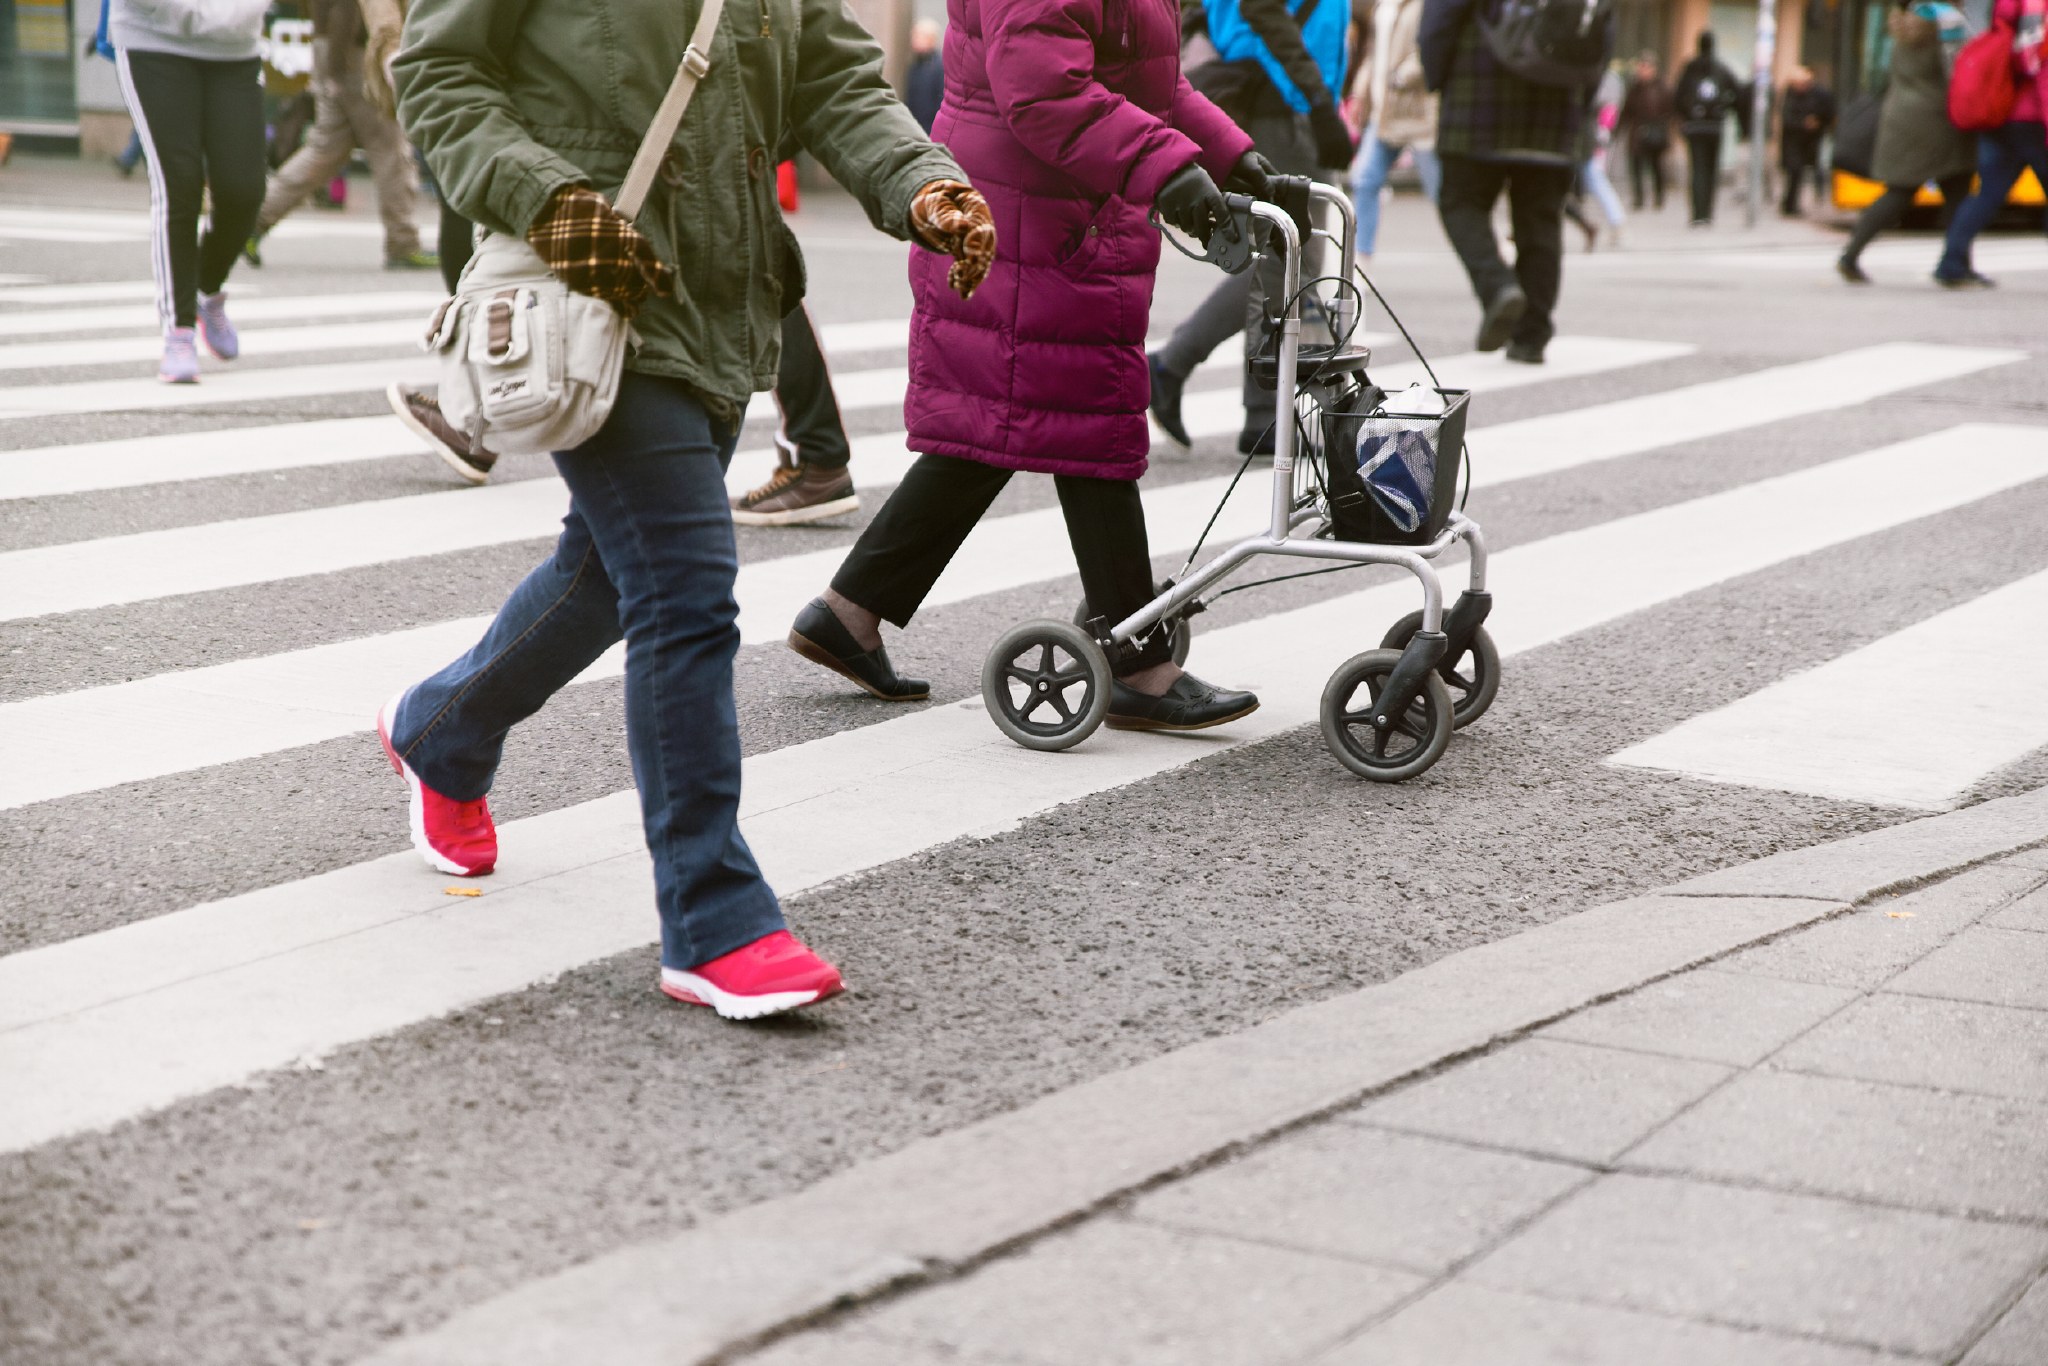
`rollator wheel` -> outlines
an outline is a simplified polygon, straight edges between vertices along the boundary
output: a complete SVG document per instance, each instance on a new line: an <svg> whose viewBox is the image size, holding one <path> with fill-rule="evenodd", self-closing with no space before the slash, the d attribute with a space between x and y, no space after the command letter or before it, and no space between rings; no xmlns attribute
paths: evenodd
<svg viewBox="0 0 2048 1366"><path fill-rule="evenodd" d="M1500 657L1490 637L1483 626L1476 630L1466 652L1456 657L1447 655L1435 672L1445 682L1452 699L1452 725L1460 730L1487 712L1497 694L1500 680ZM1402 650L1421 627L1422 613L1418 610L1400 618L1382 639L1382 649Z"/></svg>
<svg viewBox="0 0 2048 1366"><path fill-rule="evenodd" d="M1401 782L1427 771L1446 751L1453 731L1451 692L1434 672L1426 676L1423 691L1384 730L1373 725L1372 708L1401 657L1400 650L1378 649L1356 655L1337 670L1323 692L1320 712L1322 733L1330 750L1350 771L1376 782Z"/></svg>
<svg viewBox="0 0 2048 1366"><path fill-rule="evenodd" d="M1192 626L1187 619L1181 618L1174 621L1169 633L1169 646L1173 662L1178 666L1185 666L1191 646ZM1085 627L1092 614L1088 601L1084 596L1077 605L1073 618L1074 625ZM1155 597L1165 592L1164 585L1154 584Z"/></svg>
<svg viewBox="0 0 2048 1366"><path fill-rule="evenodd" d="M1068 623L1044 619L1021 624L1002 636L988 654L982 674L982 692L987 709L998 728L1018 744L1038 751L1059 751L1081 743L1101 725L1109 706L1112 674L1106 655L1084 630Z"/></svg>

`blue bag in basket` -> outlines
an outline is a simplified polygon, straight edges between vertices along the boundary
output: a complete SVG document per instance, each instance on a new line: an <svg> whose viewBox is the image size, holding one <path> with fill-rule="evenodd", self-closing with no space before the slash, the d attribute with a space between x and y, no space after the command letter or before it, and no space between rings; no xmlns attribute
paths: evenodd
<svg viewBox="0 0 2048 1366"><path fill-rule="evenodd" d="M1369 428L1361 432L1357 447L1358 469L1367 492L1385 516L1403 532L1413 532L1429 518L1436 477L1437 451L1426 433L1413 427L1391 432L1374 432Z"/></svg>

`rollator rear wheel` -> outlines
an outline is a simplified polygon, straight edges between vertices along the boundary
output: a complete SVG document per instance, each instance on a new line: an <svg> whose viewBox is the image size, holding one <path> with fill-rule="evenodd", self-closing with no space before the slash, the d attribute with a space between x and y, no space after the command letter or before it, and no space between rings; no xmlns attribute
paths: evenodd
<svg viewBox="0 0 2048 1366"><path fill-rule="evenodd" d="M989 652L982 674L982 691L987 710L999 729L1021 746L1042 751L1060 751L1081 743L1101 725L1109 706L1112 674L1106 655L1085 630L1068 623L1045 619L1025 623L1006 632Z"/></svg>
<svg viewBox="0 0 2048 1366"><path fill-rule="evenodd" d="M1486 712L1496 697L1500 681L1500 656L1483 625L1475 631L1470 645L1462 655L1444 657L1435 672L1445 682L1452 699L1452 725L1461 730ZM1382 649L1402 650L1420 629L1423 617L1419 610L1400 618L1382 639Z"/></svg>
<svg viewBox="0 0 2048 1366"><path fill-rule="evenodd" d="M1169 646L1173 662L1178 666L1185 666L1191 646L1192 627L1188 620L1181 618L1173 622L1169 634ZM1085 628L1092 614L1088 601L1084 596L1077 605L1073 618L1074 624ZM1155 584L1155 597L1165 592L1164 586Z"/></svg>
<svg viewBox="0 0 2048 1366"><path fill-rule="evenodd" d="M1357 775L1379 782L1400 782L1426 772L1446 751L1453 731L1451 692L1434 672L1425 676L1424 686L1403 714L1390 718L1391 724L1382 729L1373 725L1373 706L1401 657L1400 650L1378 649L1355 655L1333 674L1321 698L1321 729L1327 745L1340 762Z"/></svg>

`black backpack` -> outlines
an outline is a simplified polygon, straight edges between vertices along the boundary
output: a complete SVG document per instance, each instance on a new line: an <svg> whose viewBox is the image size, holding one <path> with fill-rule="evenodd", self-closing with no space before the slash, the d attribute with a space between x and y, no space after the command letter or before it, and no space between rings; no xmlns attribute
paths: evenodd
<svg viewBox="0 0 2048 1366"><path fill-rule="evenodd" d="M1498 0L1491 8L1491 16L1478 19L1481 33L1494 58L1513 73L1533 83L1570 88L1591 87L1601 79L1609 59L1615 0Z"/></svg>

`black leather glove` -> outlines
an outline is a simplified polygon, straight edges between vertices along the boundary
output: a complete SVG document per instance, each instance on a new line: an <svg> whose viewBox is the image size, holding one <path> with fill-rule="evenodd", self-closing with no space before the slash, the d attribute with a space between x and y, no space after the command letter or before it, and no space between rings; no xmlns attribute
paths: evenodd
<svg viewBox="0 0 2048 1366"><path fill-rule="evenodd" d="M1159 190L1155 203L1159 215L1187 236L1205 244L1217 226L1231 222L1227 206L1219 189L1206 171L1199 164L1191 163L1167 180Z"/></svg>
<svg viewBox="0 0 2048 1366"><path fill-rule="evenodd" d="M1249 151L1239 160L1226 178L1223 189L1262 200L1269 199L1271 194L1270 180L1278 173L1273 165L1256 151Z"/></svg>
<svg viewBox="0 0 2048 1366"><path fill-rule="evenodd" d="M1325 168L1341 170L1348 167L1356 150L1356 145L1349 128L1335 104L1331 103L1312 107L1308 116L1316 147L1318 163Z"/></svg>

